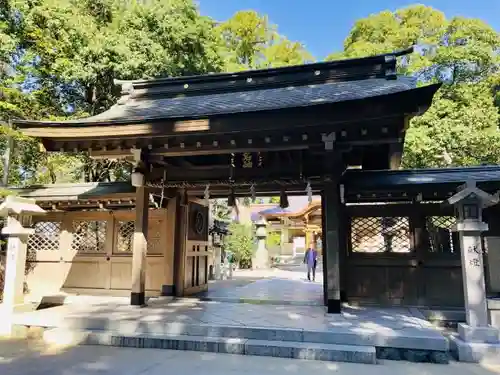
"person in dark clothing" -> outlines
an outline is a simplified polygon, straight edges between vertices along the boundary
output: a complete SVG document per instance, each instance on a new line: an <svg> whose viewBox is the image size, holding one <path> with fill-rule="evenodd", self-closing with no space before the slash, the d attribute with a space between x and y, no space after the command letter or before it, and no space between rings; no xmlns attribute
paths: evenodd
<svg viewBox="0 0 500 375"><path fill-rule="evenodd" d="M304 258L304 264L306 264L307 268L307 278L310 282L311 280L311 272L312 274L312 280L315 281L315 274L317 262L317 256L318 254L316 249L315 248L314 243L310 243L309 248L306 250Z"/></svg>

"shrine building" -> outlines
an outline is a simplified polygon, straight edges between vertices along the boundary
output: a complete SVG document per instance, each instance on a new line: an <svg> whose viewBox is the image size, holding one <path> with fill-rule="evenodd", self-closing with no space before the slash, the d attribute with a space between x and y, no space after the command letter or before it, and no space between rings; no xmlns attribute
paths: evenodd
<svg viewBox="0 0 500 375"><path fill-rule="evenodd" d="M278 196L305 195L307 190L321 197L317 227L321 228L324 275L324 303L330 313L340 313L342 301L389 305L463 307L464 298L458 241L450 230L455 220L452 208L439 203L455 193L456 187L473 177L484 190L493 191L500 186L500 167L410 171L399 170L406 130L411 119L424 113L430 106L440 84L417 86L416 80L396 73L397 59L413 51L406 50L377 56L270 69L186 77L116 82L121 88L121 96L116 105L96 116L76 120L56 121L17 120L14 125L27 136L39 138L47 151L68 152L88 152L91 157L128 159L133 163L132 184L92 184L37 187L19 190L19 195L35 198L49 213L36 219L31 242L36 267L28 277L28 285L37 285L39 294L67 292L124 294L131 295L131 305L143 305L147 295L189 295L208 288L209 240L207 198L226 197L230 203L240 196ZM496 244L499 226L490 213L490 244ZM499 276L491 276L487 284L491 293L500 293ZM499 264L499 255L489 263Z"/></svg>

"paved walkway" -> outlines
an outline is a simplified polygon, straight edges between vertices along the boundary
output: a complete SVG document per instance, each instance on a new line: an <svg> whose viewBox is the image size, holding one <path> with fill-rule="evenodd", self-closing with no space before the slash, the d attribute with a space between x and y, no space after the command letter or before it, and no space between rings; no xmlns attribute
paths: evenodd
<svg viewBox="0 0 500 375"><path fill-rule="evenodd" d="M95 319L107 324L115 322L122 324L165 323L203 324L280 328L289 328L313 330L327 330L343 328L350 329L368 329L407 330L419 330L428 329L434 331L430 324L415 310L403 308L382 309L378 308L344 308L341 315L327 314L322 306L296 306L260 305L199 301L194 299L185 299L176 301L166 302L159 300L151 301L147 308L137 308L120 301L97 302L91 305L85 304L70 304L32 312L15 314L14 321L18 324L38 326L61 326L62 322L69 319Z"/></svg>
<svg viewBox="0 0 500 375"><path fill-rule="evenodd" d="M351 331L367 333L381 333L385 336L414 336L441 337L440 333L427 322L417 309L397 308L388 309L374 308L344 308L341 315L327 314L321 303L317 306L307 305L228 303L217 301L201 301L197 299L184 299L171 301L162 299L151 299L146 308L137 308L129 305L128 300L122 298L114 299L110 298L89 303L74 303L27 313L19 313L14 316L14 322L20 325L54 327L77 327L84 321L95 329L108 329L113 330L117 327L135 332L141 329L156 329L174 323L189 325L207 324L211 325L295 329L311 331ZM220 288L214 291L213 295L239 298L244 297L248 298L322 302L322 284L305 281L303 271L267 271L267 278L241 286Z"/></svg>
<svg viewBox="0 0 500 375"><path fill-rule="evenodd" d="M321 272L317 273L315 282L308 281L306 277L305 267L292 265L268 270L237 270L234 274L233 280L216 281L211 283L209 287L209 291L200 295L211 300L223 302L273 302L276 304L312 305L323 306L323 289L322 282L323 276Z"/></svg>
<svg viewBox="0 0 500 375"><path fill-rule="evenodd" d="M240 356L236 355L145 349L136 349L86 346L80 347L49 347L38 342L16 341L0 341L0 374L5 375L160 375L168 374L199 375L299 375L309 374L322 375L356 375L368 372L372 375L493 375L500 374L500 368L466 364L451 363L450 365L416 364L406 362L386 361L379 365L369 365L295 360L267 357Z"/></svg>

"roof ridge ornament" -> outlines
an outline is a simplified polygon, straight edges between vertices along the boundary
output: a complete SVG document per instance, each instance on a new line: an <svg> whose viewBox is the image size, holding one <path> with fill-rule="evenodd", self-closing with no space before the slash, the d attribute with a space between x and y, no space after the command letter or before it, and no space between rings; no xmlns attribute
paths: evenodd
<svg viewBox="0 0 500 375"><path fill-rule="evenodd" d="M322 134L322 142L323 142L325 146L325 150L333 150L334 144L334 143L336 140L336 133L334 132L332 132L328 134Z"/></svg>
<svg viewBox="0 0 500 375"><path fill-rule="evenodd" d="M397 70L396 72L397 59L396 55L386 55L385 58L385 78L389 80L393 80L397 79Z"/></svg>
<svg viewBox="0 0 500 375"><path fill-rule="evenodd" d="M122 105L126 103L134 93L134 89L133 82L131 81L127 81L115 79L114 82L115 85L121 85L121 96L118 101L117 104Z"/></svg>
<svg viewBox="0 0 500 375"><path fill-rule="evenodd" d="M475 180L469 180L464 184L459 186L457 189L458 192L446 200L447 204L453 205L471 196L471 195L475 195L480 201L483 208L498 204L500 201L500 191L498 191L494 194L490 194L482 189L478 188Z"/></svg>

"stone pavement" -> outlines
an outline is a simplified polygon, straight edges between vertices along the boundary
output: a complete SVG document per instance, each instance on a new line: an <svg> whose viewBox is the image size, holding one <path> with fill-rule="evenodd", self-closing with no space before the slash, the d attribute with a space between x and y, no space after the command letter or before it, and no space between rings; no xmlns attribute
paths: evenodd
<svg viewBox="0 0 500 375"><path fill-rule="evenodd" d="M194 299L184 299L175 301L164 301L160 299L149 300L148 308L139 308L128 305L124 300L97 302L91 305L85 304L68 304L32 312L15 314L13 319L16 324L34 326L57 327L78 319L93 319L97 322L108 325L108 327L92 327L98 329L109 328L113 323L122 325L126 324L169 323L225 325L316 330L348 329L385 330L404 332L406 330L429 330L429 334L435 332L432 326L419 315L417 310L402 308L344 308L342 314L327 314L322 306L296 306L262 305L201 301Z"/></svg>
<svg viewBox="0 0 500 375"><path fill-rule="evenodd" d="M151 298L145 308L130 306L127 299L111 298L64 305L32 312L16 313L13 319L16 325L28 327L43 327L49 330L47 338L55 342L68 333L80 342L117 346L199 350L229 353L271 355L283 357L305 358L307 348L316 351L310 355L323 360L327 352L330 359L374 363L375 358L413 358L417 355L430 361L442 363L447 361L448 342L439 331L426 321L419 310L404 308L366 308L344 307L342 314L327 314L321 303L322 284L305 281L303 272L276 270L264 280L216 289L212 292L216 300L220 295L224 301L208 301L197 298L174 300L163 298ZM278 303L234 303L231 299L245 302L246 295L258 302L278 300ZM358 357L367 354L363 361Z"/></svg>
<svg viewBox="0 0 500 375"><path fill-rule="evenodd" d="M405 362L384 361L382 365L374 365L370 366L359 364L295 360L267 357L259 357L193 352L85 346L81 347L48 346L42 343L27 341L0 341L0 374L5 375L159 375L169 374L198 375L299 375L307 374L324 375L356 375L369 371L370 375L500 375L500 367L485 366L452 362L449 366L441 366L430 364L417 364Z"/></svg>
<svg viewBox="0 0 500 375"><path fill-rule="evenodd" d="M212 282L209 287L209 291L201 294L199 296L212 301L226 302L265 303L285 305L298 305L323 306L323 291L322 280L323 276L321 272L317 272L315 282L311 282L306 279L305 267L292 265L268 270L237 270L234 274L233 280L228 280Z"/></svg>

